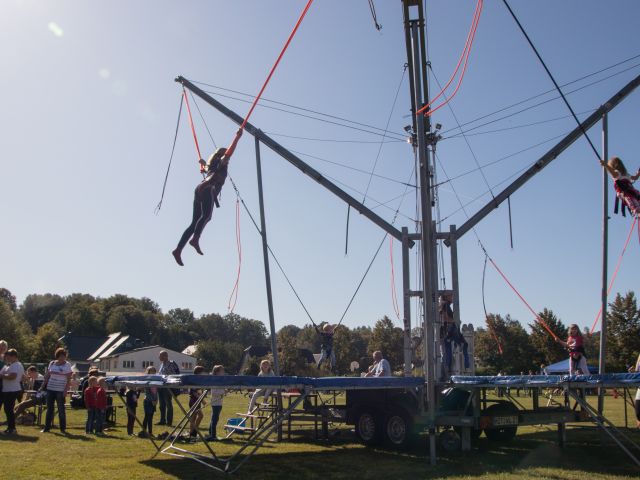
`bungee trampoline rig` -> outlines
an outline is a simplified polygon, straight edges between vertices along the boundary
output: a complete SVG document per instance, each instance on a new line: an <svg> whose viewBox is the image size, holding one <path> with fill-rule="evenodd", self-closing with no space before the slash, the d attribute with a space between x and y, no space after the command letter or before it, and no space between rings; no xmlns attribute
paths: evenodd
<svg viewBox="0 0 640 480"><path fill-rule="evenodd" d="M430 115L451 100L446 98L437 106L433 102L444 94L444 89L430 101L427 80L428 68L423 0L402 0L412 116L411 141L416 159L420 214L419 231L411 234L407 227L397 228L343 190L297 156L248 121L250 115L312 2L309 1L246 117L240 116L184 77L175 78L185 90L198 97L238 125L255 139L261 221L258 229L262 238L272 346L272 353L277 351L269 272L269 248L267 242L259 148L264 145L314 180L382 229L388 235L402 242L404 361L404 376L388 378L329 377L325 378L277 376L273 377L197 375L111 377L107 380L114 386L149 387L168 389L205 388L195 405L187 410L176 400L185 417L159 445L153 440L156 452L193 459L215 470L230 473L237 471L300 407L307 411L309 396L321 392L346 392L346 403L321 412L322 416L353 425L360 441L368 445L384 443L394 448L405 448L418 435L428 436L430 462L435 465L437 436L443 449L469 451L473 439L483 432L491 439L506 440L513 438L519 425L557 424L560 445L566 440L566 423L587 422L596 424L640 467L637 444L603 415L604 388L640 388L640 374L605 374L602 347L600 375L485 377L474 376L474 365L464 365L459 354L452 363L443 360L439 333L443 323L438 308L438 300L447 293L452 297L454 323L460 327L457 242L488 215L580 138L587 138L599 161L601 157L585 133L601 121L603 126L603 158L607 158L607 115L640 85L640 76L635 77L581 122L573 115L578 125L461 226L451 225L448 231L438 231L434 213L436 198L434 182L439 125L433 128ZM176 442L207 395L207 388L298 390L300 394L284 408L280 400L265 418L249 413L244 417L256 423L250 428L245 428L247 435L233 455L224 458L216 454L211 444L198 432L206 447L206 453L192 451ZM411 335L411 300L415 296L422 303L422 377L413 377L411 367L414 351ZM450 247L452 291L438 290L438 241ZM533 408L527 409L507 393L506 400L489 398L488 391L498 388L525 388L532 392ZM419 241L422 249L419 271L421 288L413 289L410 282L409 251ZM464 59L465 70L482 9L483 0L477 0L476 10L460 65ZM561 390L564 402L546 406L540 401L544 388ZM478 238L482 251L519 297L526 302L495 264ZM597 408L589 404L586 391L599 390ZM464 326L461 330L470 341L469 356L473 358L472 327ZM606 313L606 289L604 284L602 303L603 332ZM571 108L551 74L547 69L565 103ZM279 375L278 358L274 354L274 371ZM544 321L529 307L538 322L545 326ZM517 20L528 42L535 48Z"/></svg>

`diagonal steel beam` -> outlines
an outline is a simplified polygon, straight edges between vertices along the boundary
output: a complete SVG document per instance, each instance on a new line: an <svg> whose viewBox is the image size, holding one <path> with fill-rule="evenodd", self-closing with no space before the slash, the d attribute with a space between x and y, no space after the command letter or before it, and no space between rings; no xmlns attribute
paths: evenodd
<svg viewBox="0 0 640 480"><path fill-rule="evenodd" d="M546 153L532 166L496 196L468 220L456 230L456 239L460 238L503 202L521 187L529 180L554 160L565 150L583 135L589 129L601 120L602 116L612 110L640 85L640 75L638 75L602 105L584 121L553 147ZM449 245L449 242L445 240L445 244Z"/></svg>
<svg viewBox="0 0 640 480"><path fill-rule="evenodd" d="M251 124L247 122L245 130L294 166L345 202L396 239L402 242L402 232L395 227L327 179L319 172L260 130ZM178 76L175 80L240 126L243 121L242 117L228 108L182 76ZM409 247L415 245L413 241L409 240Z"/></svg>

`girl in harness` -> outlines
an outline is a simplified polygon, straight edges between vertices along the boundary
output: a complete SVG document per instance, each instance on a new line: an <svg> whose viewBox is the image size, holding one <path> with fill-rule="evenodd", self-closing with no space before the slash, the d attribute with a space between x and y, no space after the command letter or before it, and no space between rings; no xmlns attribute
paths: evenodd
<svg viewBox="0 0 640 480"><path fill-rule="evenodd" d="M589 375L590 373L585 355L584 342L579 328L575 323L569 326L568 331L569 335L566 342L557 338L556 341L568 349L570 358L569 375Z"/></svg>
<svg viewBox="0 0 640 480"><path fill-rule="evenodd" d="M338 325L332 325L328 323L325 323L320 330L317 325L314 325L316 331L320 336L322 340L321 349L321 356L317 363L317 369L320 369L325 360L329 362L331 372L335 373L336 363L336 358L335 353L333 350L333 344L335 329Z"/></svg>
<svg viewBox="0 0 640 480"><path fill-rule="evenodd" d="M239 129L231 146L227 149L219 147L206 163L206 177L196 188L194 193L193 214L191 223L184 232L176 248L172 252L173 257L180 266L184 265L181 258L182 251L187 242L201 255L204 255L199 245L199 240L204 228L211 218L214 206L219 207L218 197L227 177L228 163L242 134L243 130Z"/></svg>
<svg viewBox="0 0 640 480"><path fill-rule="evenodd" d="M640 218L640 192L632 186L632 182L635 182L640 176L640 168L635 175L629 175L625 166L619 157L612 157L608 162L600 161L601 165L605 167L614 180L614 187L617 195L615 207L615 211L617 214L618 206L618 202L622 200L622 214L625 215L625 207L628 208L633 216Z"/></svg>

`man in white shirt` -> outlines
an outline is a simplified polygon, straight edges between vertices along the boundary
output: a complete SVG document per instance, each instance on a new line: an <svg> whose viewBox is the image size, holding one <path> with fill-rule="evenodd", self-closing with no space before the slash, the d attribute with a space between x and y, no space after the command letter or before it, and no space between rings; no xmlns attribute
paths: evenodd
<svg viewBox="0 0 640 480"><path fill-rule="evenodd" d="M385 359L384 359L381 351L375 351L373 354L374 363L365 377L384 377L391 376L391 368L389 362Z"/></svg>
<svg viewBox="0 0 640 480"><path fill-rule="evenodd" d="M0 379L2 379L3 397L4 409L7 419L7 424L8 428L4 431L5 435L16 435L14 407L15 403L22 389L21 382L24 375L24 369L22 365L18 360L18 352L14 349L9 349L5 354L4 360L6 364L0 371Z"/></svg>

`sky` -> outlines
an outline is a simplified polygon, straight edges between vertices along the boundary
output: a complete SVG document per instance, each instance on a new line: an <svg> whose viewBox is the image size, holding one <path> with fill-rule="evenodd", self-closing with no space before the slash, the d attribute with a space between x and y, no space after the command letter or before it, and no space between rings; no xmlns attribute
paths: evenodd
<svg viewBox="0 0 640 480"><path fill-rule="evenodd" d="M3 110L0 121L0 205L4 225L0 237L0 285L11 290L21 303L27 294L84 292L103 297L118 293L154 299L165 312L178 306L198 313L227 313L238 268L236 195L229 181L201 241L203 258L187 247L183 255L185 267L177 267L170 253L190 220L194 186L200 181L194 143L183 111L162 209L155 215L171 151L182 90L174 80L179 74L195 82L244 117L306 2L297 0L195 1L67 1L5 0L0 3L0 88ZM413 151L403 138L405 126L411 124L401 1L375 0L380 32L375 29L367 0L315 0L250 121L388 221L415 232L416 207L413 172ZM496 194L576 125L502 2L487 0L483 10L465 78L455 98L432 116L444 137L437 145L440 230L462 223ZM564 322L590 327L598 311L602 276L602 170L586 140L582 138L511 197L513 245L511 249L506 203L489 215L459 242L460 310L463 324L484 325L482 285L484 256L477 238L534 309L551 308ZM338 322L381 241L384 233L363 216L350 212L348 252L345 256L346 204L263 146L261 150L268 240L271 247L314 321ZM636 0L510 1L512 7L560 85L603 70L564 88L573 108L582 119L640 73L640 40L637 34L640 6ZM431 92L437 92L453 73L470 27L475 1L426 1ZM386 240L343 322L346 326L371 326L386 314L400 327L392 302L392 278L402 307L400 245ZM239 216L241 271L235 313L268 322L260 236L242 207ZM609 115L609 153L620 156L633 173L640 165L637 129L640 92L635 92ZM198 99L191 105L202 156L232 140L236 125ZM258 218L254 140L245 134L230 164L230 174L249 210ZM486 272L484 301L489 312L512 315L526 326L534 317L490 266ZM310 321L273 260L271 264L276 328ZM639 243L634 237L626 253L612 293L638 290ZM609 274L613 271L632 221L610 212ZM449 252L445 246L441 287L450 288ZM412 289L419 289L416 253L411 254ZM589 132L597 149L602 149L599 124ZM545 92L549 93L480 120L476 119Z"/></svg>

